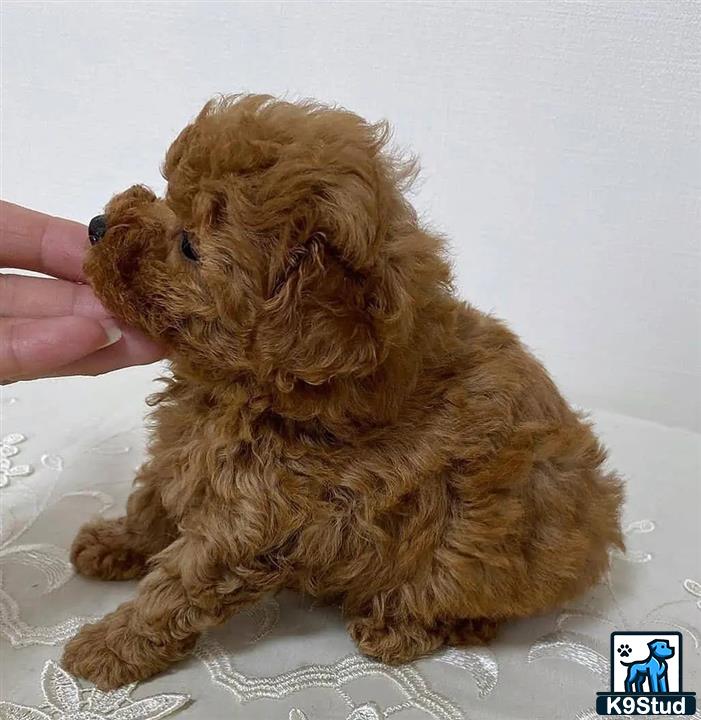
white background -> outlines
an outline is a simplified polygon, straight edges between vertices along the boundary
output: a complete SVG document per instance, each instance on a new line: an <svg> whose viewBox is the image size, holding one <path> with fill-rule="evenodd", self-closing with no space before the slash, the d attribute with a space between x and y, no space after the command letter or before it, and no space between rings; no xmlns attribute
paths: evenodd
<svg viewBox="0 0 701 720"><path fill-rule="evenodd" d="M700 4L688 2L491 2L361 3L2 3L2 196L12 201L85 221L98 212L110 195L139 180L162 190L158 167L169 142L211 94L246 90L312 97L342 104L371 119L390 118L399 143L422 156L424 172L414 198L425 219L450 238L460 292L478 306L506 318L544 361L572 401L686 428L701 429L701 260L699 216Z"/></svg>

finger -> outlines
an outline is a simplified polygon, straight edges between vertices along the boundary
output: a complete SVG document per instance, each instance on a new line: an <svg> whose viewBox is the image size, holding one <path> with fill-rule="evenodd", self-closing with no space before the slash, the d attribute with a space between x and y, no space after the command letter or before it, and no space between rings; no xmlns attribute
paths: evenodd
<svg viewBox="0 0 701 720"><path fill-rule="evenodd" d="M50 375L54 377L80 375L98 375L130 366L150 364L164 358L165 348L144 336L136 330L126 329L120 341L58 369Z"/></svg>
<svg viewBox="0 0 701 720"><path fill-rule="evenodd" d="M117 342L121 336L121 331L114 321L108 319L100 320L71 316L72 317L44 318L35 320L11 318L0 320L0 382L4 383L18 379L26 379L46 376L65 366L110 344Z"/></svg>
<svg viewBox="0 0 701 720"><path fill-rule="evenodd" d="M0 317L11 317L36 318L42 317L79 315L83 317L104 318L109 315L89 286L63 280L29 277L0 273Z"/></svg>
<svg viewBox="0 0 701 720"><path fill-rule="evenodd" d="M72 280L85 280L82 268L84 255L87 248L87 228L79 223L55 217L38 212L4 201L0 201L0 267L22 268Z"/></svg>

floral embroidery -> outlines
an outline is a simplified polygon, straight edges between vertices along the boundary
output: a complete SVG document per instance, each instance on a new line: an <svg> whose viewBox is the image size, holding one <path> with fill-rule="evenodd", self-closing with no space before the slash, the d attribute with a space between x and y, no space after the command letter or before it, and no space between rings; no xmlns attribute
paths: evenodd
<svg viewBox="0 0 701 720"><path fill-rule="evenodd" d="M0 441L0 488L5 487L9 484L11 477L22 477L30 475L33 471L33 466L26 464L14 465L11 458L19 453L20 448L17 446L26 440L25 436L20 433L11 433L3 437Z"/></svg>
<svg viewBox="0 0 701 720"><path fill-rule="evenodd" d="M656 528L654 521L647 519L644 519L631 522L623 529L623 533L626 538L639 534L647 534L653 532ZM647 563L653 558L650 552L628 549L624 553L617 549L612 552L613 556L624 560L631 563Z"/></svg>
<svg viewBox="0 0 701 720"><path fill-rule="evenodd" d="M32 487L13 486L6 491L12 495L13 502L2 508L2 523L0 535L0 633L8 639L13 647L25 647L31 645L56 645L64 642L75 634L82 625L97 618L76 616L52 625L30 625L21 619L19 605L3 584L2 569L11 564L28 566L38 569L45 581L44 594L57 590L70 580L74 574L67 549L50 544L15 544L17 540L31 528L46 507L54 484L49 484L42 492ZM114 503L111 497L99 491L83 491L63 495L57 502L64 498L79 496L94 497L101 505L101 513Z"/></svg>
<svg viewBox="0 0 701 720"><path fill-rule="evenodd" d="M467 670L472 676L474 681L477 686L480 698L484 698L492 692L497 685L498 675L498 663L492 650L487 647L463 648L454 648L450 647L443 650L434 655L431 659Z"/></svg>
<svg viewBox="0 0 701 720"><path fill-rule="evenodd" d="M701 583L689 578L684 580L683 585L684 589L693 596L700 599L696 601L696 606L701 610Z"/></svg>
<svg viewBox="0 0 701 720"><path fill-rule="evenodd" d="M347 716L346 720L382 720L386 715L382 714L374 704L366 704L361 706L354 708L350 715ZM288 720L309 720L306 714L302 711L294 707L289 713Z"/></svg>
<svg viewBox="0 0 701 720"><path fill-rule="evenodd" d="M80 687L74 679L54 662L50 660L45 663L42 673L41 682L45 703L39 707L29 707L9 702L0 702L0 720L159 720L174 713L189 702L189 696L177 694L161 694L134 701L130 697L137 684L132 684L113 691L104 693L95 688L86 689Z"/></svg>
<svg viewBox="0 0 701 720"><path fill-rule="evenodd" d="M48 454L43 454L40 459L42 464L48 469L60 472L63 470L63 460L60 456L56 455Z"/></svg>
<svg viewBox="0 0 701 720"><path fill-rule="evenodd" d="M252 621L256 629L252 638L248 640L248 644L255 644L269 634L278 623L280 619L280 608L277 600L273 597L268 597L255 604L254 606L243 611Z"/></svg>
<svg viewBox="0 0 701 720"><path fill-rule="evenodd" d="M384 716L413 708L422 711L437 720L463 720L463 715L459 708L450 701L432 690L417 669L412 665L392 667L358 655L347 656L330 665L312 664L274 676L264 677L250 677L235 669L223 647L209 636L204 636L197 645L196 653L206 666L214 683L230 691L239 701L244 703L263 698L279 699L308 688L332 688L344 699L352 704L343 688L346 684L364 677L379 676L392 680L406 698L403 703L384 710Z"/></svg>

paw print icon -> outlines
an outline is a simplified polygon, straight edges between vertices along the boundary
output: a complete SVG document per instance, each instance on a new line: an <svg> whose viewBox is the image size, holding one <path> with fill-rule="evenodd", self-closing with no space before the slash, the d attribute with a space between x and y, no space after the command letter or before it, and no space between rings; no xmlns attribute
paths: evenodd
<svg viewBox="0 0 701 720"><path fill-rule="evenodd" d="M617 649L619 655L624 658L629 656L630 655L632 651L631 647L627 644L626 645L625 643L620 645Z"/></svg>

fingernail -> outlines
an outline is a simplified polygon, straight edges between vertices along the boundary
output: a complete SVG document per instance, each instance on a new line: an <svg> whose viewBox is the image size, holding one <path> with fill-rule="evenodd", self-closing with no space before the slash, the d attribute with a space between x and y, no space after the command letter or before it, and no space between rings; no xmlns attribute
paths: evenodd
<svg viewBox="0 0 701 720"><path fill-rule="evenodd" d="M117 323L110 319L101 320L100 323L105 333L107 340L100 348L103 348L111 345L119 341L122 336L122 332Z"/></svg>

